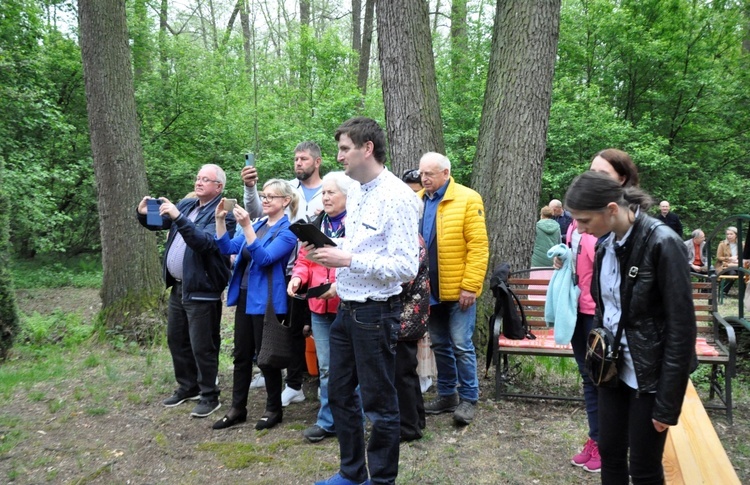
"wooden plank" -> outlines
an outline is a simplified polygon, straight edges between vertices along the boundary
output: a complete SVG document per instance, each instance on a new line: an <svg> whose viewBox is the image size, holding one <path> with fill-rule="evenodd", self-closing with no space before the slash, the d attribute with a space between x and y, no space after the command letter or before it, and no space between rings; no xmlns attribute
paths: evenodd
<svg viewBox="0 0 750 485"><path fill-rule="evenodd" d="M669 428L663 459L666 483L670 485L684 484L689 485L705 484L710 485L741 485L738 477L691 381L689 381L678 425Z"/></svg>

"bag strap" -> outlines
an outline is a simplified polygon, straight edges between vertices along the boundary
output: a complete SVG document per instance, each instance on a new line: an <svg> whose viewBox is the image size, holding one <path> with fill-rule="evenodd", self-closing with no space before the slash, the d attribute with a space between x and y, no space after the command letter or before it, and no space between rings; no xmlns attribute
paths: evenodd
<svg viewBox="0 0 750 485"><path fill-rule="evenodd" d="M647 248L649 239L657 227L664 224L659 221L655 221L646 229L646 233L643 238L643 242L635 258L631 255L628 261L628 273L626 281L624 298L621 303L622 307L621 316L615 338L613 350L613 355L616 360L618 353L620 349L620 341L624 328L627 324L628 315L632 291L639 272L639 267L635 264L640 264Z"/></svg>

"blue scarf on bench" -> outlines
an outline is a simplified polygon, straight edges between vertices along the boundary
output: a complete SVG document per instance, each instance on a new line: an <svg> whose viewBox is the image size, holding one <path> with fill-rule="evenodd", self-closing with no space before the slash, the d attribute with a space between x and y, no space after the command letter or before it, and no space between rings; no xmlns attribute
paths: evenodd
<svg viewBox="0 0 750 485"><path fill-rule="evenodd" d="M572 253L569 247L563 244L553 246L546 254L551 259L558 256L563 262L563 268L554 271L547 290L545 306L545 320L549 326L554 327L554 333L555 343L559 345L569 345L574 332L577 318L577 309L580 290L574 283L572 265Z"/></svg>

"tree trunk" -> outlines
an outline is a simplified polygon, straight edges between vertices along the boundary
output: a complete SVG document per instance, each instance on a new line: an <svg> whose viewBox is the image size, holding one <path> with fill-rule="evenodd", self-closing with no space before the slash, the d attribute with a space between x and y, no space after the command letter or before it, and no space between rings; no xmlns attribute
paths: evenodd
<svg viewBox="0 0 750 485"><path fill-rule="evenodd" d="M358 87L363 97L366 95L367 85L369 74L369 69L374 17L375 0L366 0L365 9L364 27L362 37L357 82Z"/></svg>
<svg viewBox="0 0 750 485"><path fill-rule="evenodd" d="M488 75L471 184L484 198L491 256L488 275L500 261L509 261L513 270L529 267L535 232L535 226L545 150L560 18L560 0L499 0L497 5ZM487 319L477 318L481 323Z"/></svg>
<svg viewBox="0 0 750 485"><path fill-rule="evenodd" d="M251 30L248 11L248 4L247 0L239 0L242 2L242 6L240 10L240 17L242 29L243 41L243 48L246 73L251 77L254 66L253 61L253 56L251 46Z"/></svg>
<svg viewBox="0 0 750 485"><path fill-rule="evenodd" d="M0 361L5 360L19 331L19 319L12 276L10 271L9 244L9 214L10 204L3 184L5 177L5 165L2 157L0 157Z"/></svg>
<svg viewBox="0 0 750 485"><path fill-rule="evenodd" d="M443 131L439 108L427 2L423 0L379 0L376 5L378 20L378 41L390 160L394 173L399 174L407 168L414 168L423 154L428 151L444 152Z"/></svg>
<svg viewBox="0 0 750 485"><path fill-rule="evenodd" d="M95 174L97 186L102 245L103 280L101 292L102 302L101 322L109 330L115 330L131 338L141 339L150 337L157 322L149 316L158 303L163 289L155 237L136 222L134 210L141 198L148 193L145 166L138 127L126 23L125 4L118 0L79 0L80 36L88 117Z"/></svg>
<svg viewBox="0 0 750 485"><path fill-rule="evenodd" d="M361 0L352 0L352 50L357 53L361 55L361 47L362 43L361 34Z"/></svg>

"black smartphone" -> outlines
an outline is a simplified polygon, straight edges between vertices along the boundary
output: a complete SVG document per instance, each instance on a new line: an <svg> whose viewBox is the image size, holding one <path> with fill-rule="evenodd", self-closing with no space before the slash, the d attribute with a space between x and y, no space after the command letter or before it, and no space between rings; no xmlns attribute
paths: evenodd
<svg viewBox="0 0 750 485"><path fill-rule="evenodd" d="M255 155L252 153L246 153L245 156L245 165L248 166L255 166Z"/></svg>
<svg viewBox="0 0 750 485"><path fill-rule="evenodd" d="M156 226L161 226L163 221L161 216L159 213L159 207L162 203L162 200L151 198L153 199L147 199L147 225Z"/></svg>

